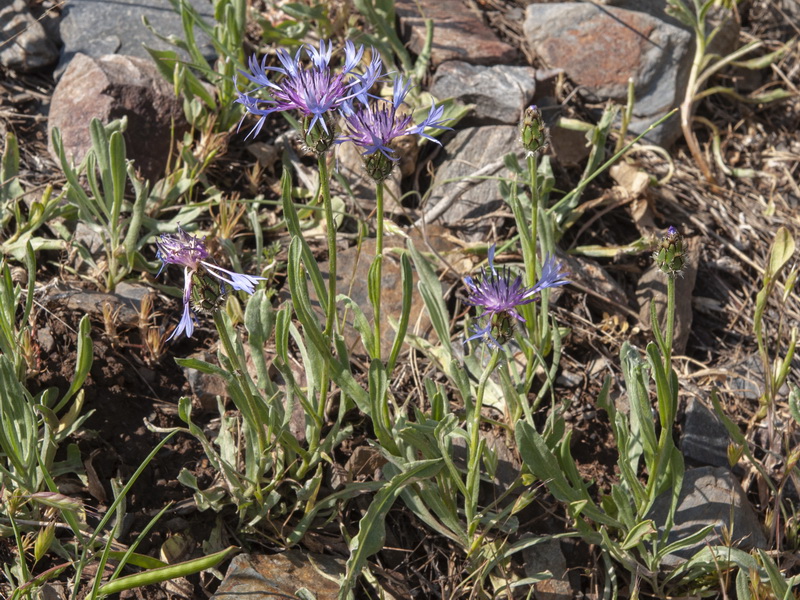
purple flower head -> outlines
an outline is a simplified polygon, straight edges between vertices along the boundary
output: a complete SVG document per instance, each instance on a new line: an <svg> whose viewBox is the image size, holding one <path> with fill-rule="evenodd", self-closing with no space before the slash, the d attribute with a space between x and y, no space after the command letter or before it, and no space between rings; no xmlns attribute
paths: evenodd
<svg viewBox="0 0 800 600"><path fill-rule="evenodd" d="M247 137L255 135L259 133L267 116L273 112L295 110L303 115L305 135L319 125L325 134L333 136L332 127L335 112L340 110L344 102L355 97L362 98L380 76L380 68L370 67L364 75L357 75L354 70L360 62L364 52L363 46L356 48L352 42L346 41L344 67L337 72L329 66L334 46L322 40L318 49L308 45L301 47L293 58L285 49L278 49L277 55L282 67L267 67L267 56L260 63L255 55L248 60L249 72L239 72L258 87L256 91L265 91L264 98L240 91L236 101L244 106L247 112L259 116L258 121ZM278 74L277 81L270 80L268 71ZM303 51L311 63L306 66L302 61Z"/></svg>
<svg viewBox="0 0 800 600"><path fill-rule="evenodd" d="M514 321L526 322L517 310L517 307L534 302L543 289L565 285L570 282L553 256L546 257L542 269L542 276L534 286L526 288L520 275L514 276L508 268L504 266L497 269L494 264L495 245L491 245L488 256L489 272L482 268L480 278L477 282L470 277L464 278L469 290L469 294L465 301L474 306L484 308L478 319L486 318L486 325L473 330L473 334L466 341L480 338L485 339L492 345L498 347L510 337Z"/></svg>
<svg viewBox="0 0 800 600"><path fill-rule="evenodd" d="M428 128L451 129L442 124L447 121L442 119L443 107L436 107L433 103L427 117L422 123L414 125L412 114L398 112L410 89L410 82L399 76L394 79L393 102L381 100L356 108L350 100L344 105L347 132L336 141L340 143L349 141L355 144L365 157L380 151L390 161L400 160L390 145L395 138L405 135L418 134L439 144L436 139L423 132Z"/></svg>
<svg viewBox="0 0 800 600"><path fill-rule="evenodd" d="M400 136L417 134L437 143L441 143L424 131L428 127L444 129L451 129L444 126L443 107L436 107L433 103L426 119L418 124L413 124L413 118L411 114L400 110L410 89L410 82L399 76L394 79L392 102L379 98L370 103L362 101L363 106L355 107L351 99L347 101L342 109L345 115L346 130L344 135L337 139L337 143L352 142L362 153L370 176L379 181L385 179L391 172L393 166L399 159L392 145L392 141Z"/></svg>
<svg viewBox="0 0 800 600"><path fill-rule="evenodd" d="M249 294L254 294L256 283L266 278L237 273L223 268L213 262L207 250L204 238L199 238L189 234L179 226L177 234L162 234L156 242L158 248L156 256L162 261L161 272L167 264L176 264L184 267L183 313L180 322L168 339L171 339L183 333L189 338L193 334L195 317L190 303L194 300L195 309L214 309L225 299L228 284L235 290L244 291Z"/></svg>

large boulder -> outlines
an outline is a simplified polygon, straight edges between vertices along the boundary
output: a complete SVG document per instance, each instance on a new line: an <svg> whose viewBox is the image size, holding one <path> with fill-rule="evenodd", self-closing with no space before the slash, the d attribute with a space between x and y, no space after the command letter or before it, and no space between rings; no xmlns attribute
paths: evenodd
<svg viewBox="0 0 800 600"><path fill-rule="evenodd" d="M170 149L171 137L171 124L175 123L179 135L188 128L180 102L175 96L171 87L159 74L150 60L120 55L108 55L96 59L83 55L76 55L56 87L52 98L48 123L49 150L58 161L52 145L52 129L59 128L68 158L76 163L81 161L91 147L89 124L94 117L106 124L115 119L127 116L128 126L124 134L128 156L144 178L155 181L163 175Z"/></svg>

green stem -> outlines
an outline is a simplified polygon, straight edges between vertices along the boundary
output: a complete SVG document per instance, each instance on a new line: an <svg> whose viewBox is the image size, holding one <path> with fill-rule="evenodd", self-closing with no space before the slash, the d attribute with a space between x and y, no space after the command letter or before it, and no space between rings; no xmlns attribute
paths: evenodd
<svg viewBox="0 0 800 600"><path fill-rule="evenodd" d="M375 300L373 308L374 318L375 357L376 361L381 359L381 307L380 296L382 280L382 267L383 247L384 225L384 185L382 181L376 183L376 263L375 267L376 271L375 281L378 283L378 288L375 292Z"/></svg>
<svg viewBox="0 0 800 600"><path fill-rule="evenodd" d="M675 275L667 275L667 316L666 331L664 365L665 372L669 373L670 369L673 340L674 327L675 299Z"/></svg>
<svg viewBox="0 0 800 600"><path fill-rule="evenodd" d="M533 255L534 263L534 267L533 272L528 272L528 285L533 286L536 282L539 270L538 259L535 251L538 244L538 227L540 204L540 199L538 185L538 179L537 156L534 154L527 158L528 163L531 193L532 216L531 219L531 238L534 251Z"/></svg>
<svg viewBox="0 0 800 600"><path fill-rule="evenodd" d="M259 460L263 461L268 445L268 435L265 427L266 423L260 423L258 417L259 412L256 399L253 395L246 373L246 367L241 362L231 339L228 334L228 330L221 310L216 310L213 317L219 336L220 341L230 362L236 367L233 374L239 384L246 407L238 406L240 411L256 435L259 443L258 454Z"/></svg>
<svg viewBox="0 0 800 600"><path fill-rule="evenodd" d="M318 166L320 181L320 194L322 199L326 225L326 238L327 236L329 273L328 282L328 302L326 306L326 323L324 333L328 339L329 344L333 345L333 341L336 325L337 267L336 234L336 227L334 219L330 194L330 184L329 173L325 153L321 153L318 157ZM324 421L325 411L330 384L330 369L326 360L323 365L319 389L319 400L317 406L317 416L320 423ZM319 441L316 436L310 442L311 449L316 448Z"/></svg>
<svg viewBox="0 0 800 600"><path fill-rule="evenodd" d="M475 402L471 412L467 406L467 427L469 435L469 463L467 477L467 487L470 497L465 498L465 513L468 525L468 533L471 538L477 529L478 521L475 517L478 499L475 489L477 483L475 478L480 479L480 460L481 456L480 429L482 405L486 387L489 378L498 364L502 350L497 347L493 352L489 361L481 376L477 390Z"/></svg>
<svg viewBox="0 0 800 600"><path fill-rule="evenodd" d="M320 154L318 158L318 165L320 180L320 194L322 199L326 225L326 231L328 250L329 276L328 285L328 302L326 316L326 325L324 333L332 339L333 333L336 326L336 302L337 272L336 229L331 201L329 173L325 154Z"/></svg>
<svg viewBox="0 0 800 600"><path fill-rule="evenodd" d="M526 265L526 283L528 287L535 286L538 277L539 263L537 254L539 210L540 199L538 185L538 171L537 158L536 154L530 154L527 158L531 199L531 213L530 236L528 240L530 257L528 259L531 263ZM527 326L531 342L535 345L541 341L540 336L539 316L536 303L530 303L531 323ZM535 366L535 361L528 359L526 368L525 379L526 385L529 389L533 381Z"/></svg>

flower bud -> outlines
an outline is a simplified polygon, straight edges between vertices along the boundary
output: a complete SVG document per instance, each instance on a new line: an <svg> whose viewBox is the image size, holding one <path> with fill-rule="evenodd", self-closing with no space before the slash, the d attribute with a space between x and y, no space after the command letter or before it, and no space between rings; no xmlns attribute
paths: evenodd
<svg viewBox="0 0 800 600"><path fill-rule="evenodd" d="M311 128L311 123L314 117L308 116L304 117L302 125L303 131L304 142L309 151L318 156L324 154L332 145L336 137L335 130L335 120L330 115L326 113L319 118ZM324 126L322 121L324 118Z"/></svg>
<svg viewBox="0 0 800 600"><path fill-rule="evenodd" d="M363 157L365 168L368 174L374 181L378 182L386 180L390 175L396 163L390 159L381 152L377 151Z"/></svg>
<svg viewBox="0 0 800 600"><path fill-rule="evenodd" d="M685 265L685 251L683 242L683 238L675 227L670 226L665 236L661 239L658 250L654 254L654 259L661 270L666 274L670 276L674 276L682 271Z"/></svg>
<svg viewBox="0 0 800 600"><path fill-rule="evenodd" d="M538 154L544 152L549 144L549 133L544 121L540 110L534 104L526 108L521 124L520 130L523 147L531 154Z"/></svg>
<svg viewBox="0 0 800 600"><path fill-rule="evenodd" d="M202 313L210 314L219 309L227 298L227 285L212 278L207 274L203 272L195 272L192 276L192 284L191 295L192 305L195 311Z"/></svg>

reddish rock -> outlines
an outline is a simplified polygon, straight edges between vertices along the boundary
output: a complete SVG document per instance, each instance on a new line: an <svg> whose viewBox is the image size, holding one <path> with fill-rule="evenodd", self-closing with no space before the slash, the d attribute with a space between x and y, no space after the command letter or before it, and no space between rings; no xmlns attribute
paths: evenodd
<svg viewBox="0 0 800 600"><path fill-rule="evenodd" d="M154 181L163 176L170 147L171 123L175 121L179 136L188 128L180 102L174 95L172 88L158 73L151 61L123 55L109 55L96 59L78 53L72 61L56 87L52 99L48 123L49 150L58 161L50 140L52 129L56 127L60 130L67 156L76 163L81 161L91 147L89 124L94 117L105 124L127 115L128 125L124 135L128 158L134 160L136 167L144 178Z"/></svg>
<svg viewBox="0 0 800 600"><path fill-rule="evenodd" d="M399 18L401 34L408 40L410 50L418 55L423 50L426 34L424 19L420 14L420 9L426 18L434 19L434 34L430 66L435 67L448 60L458 60L475 65L504 65L516 62L517 50L499 39L477 14L471 11L463 0L397 0L395 7L396 13Z"/></svg>
<svg viewBox="0 0 800 600"><path fill-rule="evenodd" d="M639 132L679 104L684 92L691 63L692 35L687 31L646 13L609 6L599 6L590 3L563 2L548 4L532 4L527 7L524 29L529 46L546 67L563 69L588 98L626 102L628 78L634 80L636 101L630 131ZM672 118L650 134L647 140L667 147L680 133L678 119Z"/></svg>

